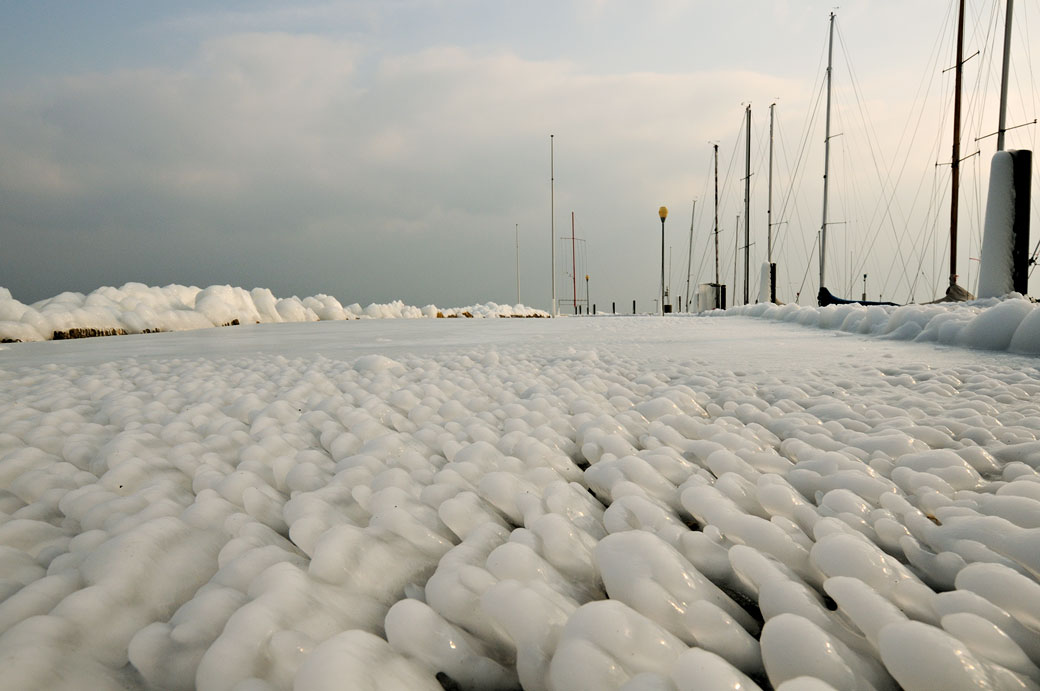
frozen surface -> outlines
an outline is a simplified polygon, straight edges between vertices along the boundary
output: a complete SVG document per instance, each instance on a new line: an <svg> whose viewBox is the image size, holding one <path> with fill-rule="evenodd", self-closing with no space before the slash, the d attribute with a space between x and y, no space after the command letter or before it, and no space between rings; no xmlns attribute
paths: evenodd
<svg viewBox="0 0 1040 691"><path fill-rule="evenodd" d="M1037 689L1040 679L1040 361L1033 357L878 336L884 323L919 324L923 330L964 333L981 314L1004 327L1026 306L1010 341L1037 313L1022 299L954 311L834 311L761 306L744 311L806 324L734 316L578 318L547 320L364 320L266 324L112 338L9 344L0 348L0 667L5 688L94 689L590 689L933 689Z"/></svg>
<svg viewBox="0 0 1040 691"><path fill-rule="evenodd" d="M1013 268L1012 253L1014 245L1015 198L1014 163L1011 153L1004 151L998 151L992 156L980 263L978 292L981 298L1001 296L1013 290Z"/></svg>
<svg viewBox="0 0 1040 691"><path fill-rule="evenodd" d="M204 289L178 285L152 287L130 282L121 287L102 287L88 294L67 292L27 306L14 298L7 289L0 287L0 341L26 342L48 340L77 329L129 334L189 330L244 324L366 319L410 319L444 317L513 317L548 316L547 313L520 305L512 306L489 303L460 308L440 309L433 305L420 308L397 301L387 304L371 304L364 308L356 303L344 307L336 297L322 294L301 299L297 297L276 298L268 288L247 289L218 284Z"/></svg>
<svg viewBox="0 0 1040 691"><path fill-rule="evenodd" d="M1016 293L1010 293L999 298L993 297L965 303L912 304L897 307L889 306L834 305L823 307L763 303L736 307L713 313L732 317L749 316L878 337L888 340L927 342L985 350L1007 351L1021 354L1040 355L1040 305Z"/></svg>

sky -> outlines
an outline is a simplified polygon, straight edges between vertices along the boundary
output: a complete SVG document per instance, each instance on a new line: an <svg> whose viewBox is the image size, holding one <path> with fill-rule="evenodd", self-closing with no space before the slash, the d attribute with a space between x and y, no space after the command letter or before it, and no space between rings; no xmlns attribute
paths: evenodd
<svg viewBox="0 0 1040 691"><path fill-rule="evenodd" d="M344 301L452 305L517 302L517 268L520 302L545 309L551 304L552 197L557 238L569 235L573 211L580 250L574 272L600 310L653 309L661 275L660 205L672 210L665 225L666 272L672 296L686 294L687 261L693 283L712 280L712 143L719 144L721 280L732 285L737 216L743 213L743 109L752 104L752 268L766 258L768 105L778 104L773 214L782 300L815 295L814 241L819 227L822 168L821 82L832 2L570 0L520 3L467 0L359 0L348 2L44 2L0 4L0 283L24 302L123 283L260 286L280 296L330 294ZM858 0L837 8L831 256L838 293L860 288L859 273L872 273L869 289L896 300L923 299L943 280L947 168L950 76L941 71L953 62L950 0ZM965 82L983 96L965 115L979 136L996 128L993 27L1003 15L990 0L972 1L966 52L986 51L967 64ZM1009 122L1037 117L1029 35L1038 7L1028 1L1016 7L1019 24ZM985 194L991 137L965 167L963 264L970 279ZM559 241L557 295L573 299L570 242ZM1009 147L1035 148L1036 125L1009 133ZM853 136L855 121L873 138Z"/></svg>

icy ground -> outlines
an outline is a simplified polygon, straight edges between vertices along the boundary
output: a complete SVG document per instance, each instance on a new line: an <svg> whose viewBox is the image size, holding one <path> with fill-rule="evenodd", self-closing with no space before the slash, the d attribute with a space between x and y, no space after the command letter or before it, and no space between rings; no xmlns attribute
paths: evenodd
<svg viewBox="0 0 1040 691"><path fill-rule="evenodd" d="M322 294L301 299L297 297L277 298L269 289L255 288L251 290L225 285L216 285L205 288L173 284L162 287L147 286L139 283L128 283L120 287L101 287L88 294L68 292L27 305L14 298L8 289L0 287L0 342L27 342L56 339L58 333L90 329L110 335L192 330L243 324L365 319L409 319L447 317L507 317L550 316L545 312L520 305L511 306L488 303L466 307L441 309L433 304L420 308L397 301L387 304L371 304L363 308L357 302L344 307L336 297Z"/></svg>
<svg viewBox="0 0 1040 691"><path fill-rule="evenodd" d="M443 317L547 317L549 313L522 305L500 305L492 302L460 308L416 307L397 301L387 304L371 304L363 308L357 302L344 307L337 298L324 294L303 298L276 298L269 289L217 285L204 288L175 285L155 287L130 282L120 287L101 287L88 294L68 292L28 305L13 298L8 290L0 286L0 341L28 342L55 339L76 329L106 333L139 333L193 330L240 324L382 319L415 319ZM751 316L880 337L890 340L910 340L1040 356L1040 306L1013 292L1009 296L958 303L888 306L835 305L823 308L793 304L775 305L767 302L731 308L723 314L727 316Z"/></svg>
<svg viewBox="0 0 1040 691"><path fill-rule="evenodd" d="M1039 689L1040 677L1040 359L873 337L740 316L697 318L608 317L535 320L328 321L1 346L0 366L0 687L14 689L557 689Z"/></svg>

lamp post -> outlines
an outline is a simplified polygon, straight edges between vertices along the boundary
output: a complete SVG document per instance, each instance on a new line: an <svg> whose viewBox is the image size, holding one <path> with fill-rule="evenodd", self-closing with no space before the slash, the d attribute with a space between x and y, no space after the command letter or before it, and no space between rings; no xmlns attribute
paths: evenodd
<svg viewBox="0 0 1040 691"><path fill-rule="evenodd" d="M668 212L668 208L662 205L659 209L659 217L661 221L661 282L660 293L659 314L663 317L665 289L665 222Z"/></svg>
<svg viewBox="0 0 1040 691"><path fill-rule="evenodd" d="M587 314L591 314L591 304L589 294L589 275L587 274L585 275L586 287L586 310Z"/></svg>

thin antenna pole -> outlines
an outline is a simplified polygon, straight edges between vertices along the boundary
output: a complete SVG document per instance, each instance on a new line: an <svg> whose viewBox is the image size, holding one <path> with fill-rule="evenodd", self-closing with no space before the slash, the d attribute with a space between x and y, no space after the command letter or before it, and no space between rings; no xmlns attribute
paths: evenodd
<svg viewBox="0 0 1040 691"><path fill-rule="evenodd" d="M827 213L829 165L829 157L831 114L832 60L833 50L833 35L835 14L831 12L830 16L828 54L828 64L826 72L827 92L826 107L825 152L823 183L823 209L820 236L820 288L823 289L825 285Z"/></svg>
<svg viewBox="0 0 1040 691"><path fill-rule="evenodd" d="M1006 116L1009 66L1011 42L1013 7L1013 0L1007 0L1006 9L1004 44L1000 98L999 118L997 138L997 150L1002 152L1005 148Z"/></svg>
<svg viewBox="0 0 1040 691"><path fill-rule="evenodd" d="M552 258L551 275L552 294L551 311L553 317L558 316L556 285L556 252L555 247L556 243L555 232L555 211L554 188L554 135L550 134L551 154L551 254Z"/></svg>
<svg viewBox="0 0 1040 691"><path fill-rule="evenodd" d="M520 297L520 281L519 258L518 224L515 224L515 238L516 260L516 270L517 304L521 304Z"/></svg>
<svg viewBox="0 0 1040 691"><path fill-rule="evenodd" d="M751 139L751 107L749 103L746 108L746 165L745 188L745 210L744 219L745 223L744 234L744 284L743 288L744 304L749 304L750 248L750 167L751 153L750 149Z"/></svg>
<svg viewBox="0 0 1040 691"><path fill-rule="evenodd" d="M690 284L692 260L692 247L694 231L694 224L696 205L697 200L693 199L693 209L691 215L691 220L689 240L688 251L687 277L686 284L687 308L687 312L689 312L690 296Z"/></svg>
<svg viewBox="0 0 1040 691"><path fill-rule="evenodd" d="M961 117L962 66L964 19L965 0L959 0L959 9L956 48L955 83L955 91L951 172L951 182L952 186L951 197L950 236L950 271L949 282L951 287L956 284L957 276L956 266L957 258L957 241L959 198L960 133Z"/></svg>

